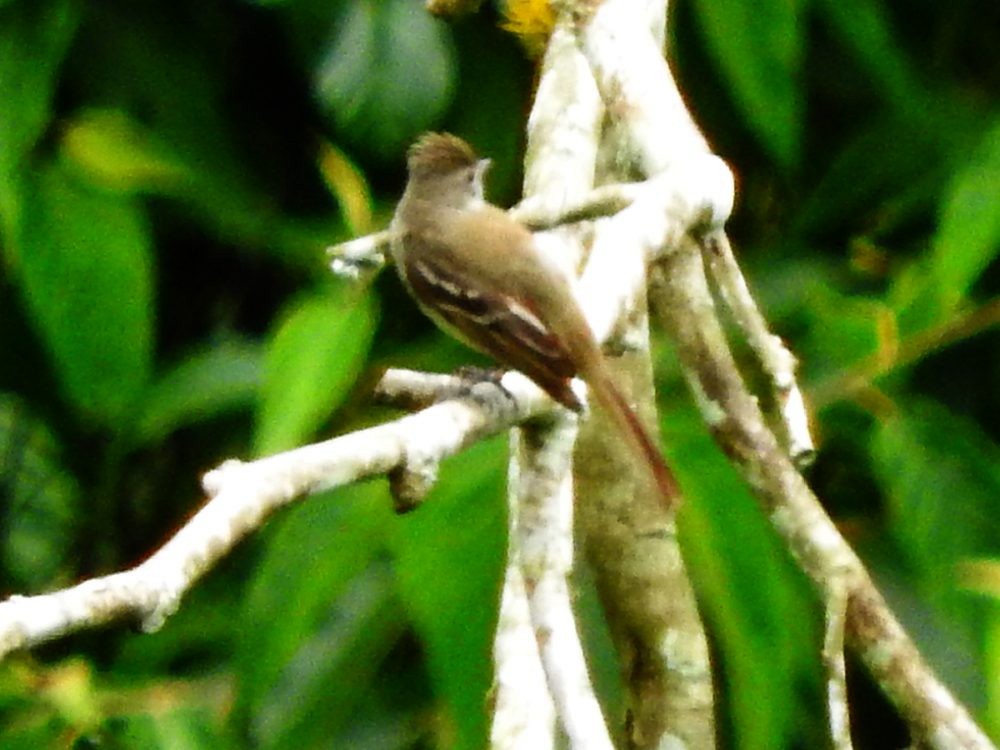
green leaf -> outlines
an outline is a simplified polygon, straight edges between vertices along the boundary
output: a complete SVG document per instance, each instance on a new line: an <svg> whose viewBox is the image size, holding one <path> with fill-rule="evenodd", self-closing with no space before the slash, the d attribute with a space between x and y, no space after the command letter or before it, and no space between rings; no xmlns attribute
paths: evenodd
<svg viewBox="0 0 1000 750"><path fill-rule="evenodd" d="M221 414L250 406L257 395L262 383L262 354L260 345L239 341L232 341L191 355L156 380L144 395L134 427L133 439L138 443L152 442L161 438L180 427Z"/></svg>
<svg viewBox="0 0 1000 750"><path fill-rule="evenodd" d="M871 223L871 214L882 209L885 203L914 184L932 179L944 173L942 149L936 141L936 132L924 122L916 123L894 115L876 119L865 127L837 153L829 167L807 197L795 219L796 231L818 234L833 231L844 231L844 227L856 230ZM878 164L878 169L872 169L871 164Z"/></svg>
<svg viewBox="0 0 1000 750"><path fill-rule="evenodd" d="M342 17L332 28L333 35L323 51L314 76L314 86L323 110L345 137L377 158L393 158L420 132L431 126L443 113L451 101L455 84L454 52L445 27L434 19L418 4L405 0L360 0L347 6Z"/></svg>
<svg viewBox="0 0 1000 750"><path fill-rule="evenodd" d="M426 650L428 666L436 695L443 699L449 714L448 734L455 733L450 747L474 749L488 745L488 719L484 699L492 683L492 648L506 548L506 507L502 486L505 458L502 441L494 440L476 445L442 464L438 483L421 509L400 519L389 542L394 552L400 592Z"/></svg>
<svg viewBox="0 0 1000 750"><path fill-rule="evenodd" d="M963 558L1000 553L1000 524L997 520L996 507L1000 492L1000 449L971 422L930 401L910 401L880 424L872 443L872 455L875 469L888 497L893 532L900 541L910 560L931 590L943 593L954 592L954 563Z"/></svg>
<svg viewBox="0 0 1000 750"><path fill-rule="evenodd" d="M5 499L0 505L0 557L6 579L4 585L28 592L37 591L56 582L61 575L62 580L71 579L73 571L64 569L75 542L74 530L79 510L79 491L74 478L61 463L57 440L46 424L39 419L15 396L0 393L0 497Z"/></svg>
<svg viewBox="0 0 1000 750"><path fill-rule="evenodd" d="M878 549L868 564L879 581L893 581L887 590L893 597L892 605L926 657L963 701L972 706L982 699L984 678L977 652L981 649L982 623L974 614L980 609L960 584L961 562L1000 554L1000 522L996 506L1000 493L1000 449L974 423L929 400L906 399L898 403L892 415L879 424L872 437L871 452L873 469L886 497L886 522L892 542L882 545L904 561L879 569Z"/></svg>
<svg viewBox="0 0 1000 750"><path fill-rule="evenodd" d="M317 736L329 739L344 727L386 655L406 626L385 560L384 533L393 516L382 485L369 483L344 488L296 508L283 519L269 543L247 597L237 657L241 684L240 699L256 740L264 747L316 746Z"/></svg>
<svg viewBox="0 0 1000 750"><path fill-rule="evenodd" d="M284 210L291 194L300 194L302 175L308 175L310 148L303 146L299 108L262 105L274 96L275 86L297 90L309 83L285 80L287 61L278 62L246 38L242 25L223 12L190 15L169 3L131 3L122 7L90 2L72 50L81 63L66 68L62 85L84 104L82 117L69 124L84 124L82 143L61 141L62 152L77 167L122 189L157 190L177 200L189 221L199 224L231 246L266 251L284 263L313 268L321 261L320 249L338 226L330 219L291 219ZM238 92L244 90L257 92L255 81L262 76L267 79L255 104ZM129 119L115 123L111 112L126 113ZM249 58L261 61L261 70L243 64ZM275 177L287 173L294 183L282 184ZM130 174L125 170L141 162L141 169ZM287 159L297 157L303 162L288 166Z"/></svg>
<svg viewBox="0 0 1000 750"><path fill-rule="evenodd" d="M4 183L10 173L20 165L49 121L51 100L55 89L58 70L77 25L78 5L74 0L21 0L0 6L0 102L4 103L0 109L0 192L6 192Z"/></svg>
<svg viewBox="0 0 1000 750"><path fill-rule="evenodd" d="M125 715L110 717L93 739L96 746L113 748L119 750L222 750L239 746L218 729L219 720L209 709L172 704L161 710L137 710Z"/></svg>
<svg viewBox="0 0 1000 750"><path fill-rule="evenodd" d="M839 291L836 286L815 285L808 297L803 296L804 308L801 314L809 323L808 333L797 343L797 352L805 363L804 370L811 376L835 373L878 352L881 347L895 345L894 341L881 341L880 323L891 319L891 313L876 300L864 297L850 297Z"/></svg>
<svg viewBox="0 0 1000 750"><path fill-rule="evenodd" d="M108 187L125 191L147 190L164 193L176 191L179 186L192 180L191 173L173 151L123 111L107 109L88 109L76 115L63 126L60 146L62 155L81 169L93 180Z"/></svg>
<svg viewBox="0 0 1000 750"><path fill-rule="evenodd" d="M1000 610L994 606L985 617L986 621L983 628L984 638L984 661L986 706L983 714L987 729L994 738L1000 736Z"/></svg>
<svg viewBox="0 0 1000 750"><path fill-rule="evenodd" d="M734 748L778 748L794 746L799 718L822 710L818 700L819 677L816 656L820 647L819 625L811 589L735 471L711 440L697 413L673 411L668 422L662 423L665 443L671 446L670 463L676 467L687 497L677 522L685 561L702 604L709 629L715 636L720 653L723 707L731 717ZM823 736L807 737L802 746L820 746Z"/></svg>
<svg viewBox="0 0 1000 750"><path fill-rule="evenodd" d="M261 401L258 412L255 440L255 453L262 455L294 447L310 436L341 404L363 368L378 317L371 295L351 299L349 292L339 296L316 294L302 298L293 304L278 324L268 347Z"/></svg>
<svg viewBox="0 0 1000 750"><path fill-rule="evenodd" d="M503 493L497 480L503 473L503 452L498 441L490 441L447 461L430 499L419 511L398 520L393 516L381 482L339 489L333 497L314 499L282 520L249 595L240 651L242 698L258 739L267 747L296 747L325 728L327 738L345 725L361 698L361 691L343 690L344 685L365 686L410 617L417 629L435 690L448 708L449 730L456 732L453 747L483 747L487 726L483 697L491 684L490 653L506 534ZM382 567L387 548L394 553L395 582L391 587ZM396 597L402 595L405 614Z"/></svg>
<svg viewBox="0 0 1000 750"><path fill-rule="evenodd" d="M461 74L458 78L454 99L448 111L449 130L459 135L468 134L476 149L493 160L489 172L487 193L494 202L505 205L516 202L521 195L524 102L530 100L533 74L525 59L523 49L485 24L464 24L454 40L461 63ZM490 91L489 97L483 97L483 91Z"/></svg>
<svg viewBox="0 0 1000 750"><path fill-rule="evenodd" d="M818 6L833 31L866 69L872 82L888 96L896 107L910 115L919 116L928 102L919 83L911 72L912 64L897 42L883 3L872 0L819 0Z"/></svg>
<svg viewBox="0 0 1000 750"><path fill-rule="evenodd" d="M899 338L905 338L915 335L944 320L950 312L941 296L941 290L928 266L926 257L903 268L892 279L892 284L887 295L887 300L895 313Z"/></svg>
<svg viewBox="0 0 1000 750"><path fill-rule="evenodd" d="M1000 147L1000 119L996 119L969 164L957 173L942 202L940 223L934 239L931 260L931 269L945 302L950 305L959 302L1000 251Z"/></svg>
<svg viewBox="0 0 1000 750"><path fill-rule="evenodd" d="M17 236L18 259L17 278L32 317L49 355L65 396L85 415L109 427L125 421L147 382L151 366L153 304L152 257L149 229L141 206L127 196L106 194L78 182L55 165L44 165L25 191Z"/></svg>
<svg viewBox="0 0 1000 750"><path fill-rule="evenodd" d="M398 601L394 595L392 575L388 565L384 561L376 562L354 581L329 610L328 616L311 636L302 642L253 720L253 734L264 748L317 747L335 731L347 723L365 693L348 686L372 685L384 660L403 633L405 623Z"/></svg>
<svg viewBox="0 0 1000 750"><path fill-rule="evenodd" d="M0 708L5 719L0 725L0 745L6 750L33 750L58 747L72 730L50 701L39 695L39 675L34 671L16 667L12 664L0 671ZM51 673L42 673L47 683L51 678Z"/></svg>
<svg viewBox="0 0 1000 750"><path fill-rule="evenodd" d="M32 148L47 126L59 68L76 28L79 14L77 0L21 0L0 5L0 233L0 253L13 251L13 238L20 211L21 170Z"/></svg>
<svg viewBox="0 0 1000 750"><path fill-rule="evenodd" d="M709 51L714 58L727 82L735 102L746 118L747 123L769 153L786 169L795 166L799 158L802 133L802 93L799 78L803 58L804 23L799 0L768 0L750 3L739 0L696 0L694 9Z"/></svg>
<svg viewBox="0 0 1000 750"><path fill-rule="evenodd" d="M246 173L245 155L241 152L235 123L230 122L224 102L227 82L222 49L231 43L232 25L225 17L208 14L196 20L165 3L138 3L119 8L90 3L74 47L74 54L84 63L65 70L65 80L82 100L102 110L82 111L84 119L98 113L98 122L82 120L90 129L99 124L105 143L109 138L145 141L148 135L186 163L195 166L208 178L215 178L224 183L237 183ZM108 112L125 112L134 119L129 123L107 121ZM218 42L218 47L206 44L209 39Z"/></svg>

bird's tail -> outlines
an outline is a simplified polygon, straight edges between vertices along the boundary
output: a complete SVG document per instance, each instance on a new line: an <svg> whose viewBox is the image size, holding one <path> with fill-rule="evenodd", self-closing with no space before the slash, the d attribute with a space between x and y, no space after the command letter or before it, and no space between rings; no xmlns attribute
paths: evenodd
<svg viewBox="0 0 1000 750"><path fill-rule="evenodd" d="M623 436L632 447L637 460L644 464L663 504L668 509L675 509L681 498L679 486L671 470L666 463L660 451L635 413L611 378L606 366L602 362L587 380L590 391L594 398L615 422Z"/></svg>

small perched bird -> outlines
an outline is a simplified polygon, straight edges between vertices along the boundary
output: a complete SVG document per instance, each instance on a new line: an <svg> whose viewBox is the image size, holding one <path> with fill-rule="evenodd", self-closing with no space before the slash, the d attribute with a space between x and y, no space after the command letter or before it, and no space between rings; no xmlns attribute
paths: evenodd
<svg viewBox="0 0 1000 750"><path fill-rule="evenodd" d="M401 279L419 305L445 331L504 365L521 371L560 404L579 413L584 407L571 385L574 376L583 379L596 402L610 414L647 469L666 505L673 505L680 496L677 484L658 450L613 381L597 341L575 297L565 272L538 250L531 232L483 198L483 175L490 161L478 158L466 142L449 134L427 133L408 152L408 182L392 221L392 254Z"/></svg>

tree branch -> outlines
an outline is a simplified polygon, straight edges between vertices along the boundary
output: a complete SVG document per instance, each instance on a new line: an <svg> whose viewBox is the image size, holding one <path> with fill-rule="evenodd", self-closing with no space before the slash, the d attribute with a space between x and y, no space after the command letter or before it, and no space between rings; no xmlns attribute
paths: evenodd
<svg viewBox="0 0 1000 750"><path fill-rule="evenodd" d="M73 632L128 618L138 619L146 630L156 630L177 607L182 596L243 538L255 530L275 511L309 495L363 479L405 469L422 471L479 439L493 435L552 406L541 391L520 374L510 372L503 382L503 390L487 383L476 389L475 398L465 397L442 402L395 421L251 462L228 461L206 474L202 482L209 500L167 543L137 567L54 592L35 596L14 596L0 603L0 659L17 649L28 648ZM411 372L389 370L378 387L384 392L399 393L415 382L418 395L426 391L427 384Z"/></svg>
<svg viewBox="0 0 1000 750"><path fill-rule="evenodd" d="M767 377L771 392L769 401L776 406L778 431L786 451L800 468L809 465L815 456L815 449L811 434L803 397L795 376L796 360L780 338L770 333L737 263L727 236L723 231L711 231L699 243L710 275Z"/></svg>
<svg viewBox="0 0 1000 750"><path fill-rule="evenodd" d="M919 741L941 750L984 749L993 747L965 710L931 671L874 586L860 560L847 545L767 425L752 395L746 390L729 350L713 306L699 247L691 240L663 261L650 297L658 318L675 339L685 375L713 435L734 462L798 562L817 587L829 608L842 588L847 597L846 639L896 706Z"/></svg>
<svg viewBox="0 0 1000 750"><path fill-rule="evenodd" d="M700 247L692 241L674 242L666 235L650 249L651 254L667 251L655 276L650 299L659 320L676 341L686 377L707 422L719 443L735 463L802 566L820 590L828 607L842 586L847 593L846 632L848 644L856 650L920 740L939 748L987 748L992 746L964 709L933 675L872 584L862 564L837 531L766 424L756 402L744 386L724 338L708 286ZM707 145L687 112L675 84L655 45L626 20L630 5L626 0L607 0L596 7L591 22L584 27L583 47L608 108L620 113L621 154L632 161L643 174L657 174L707 152ZM728 251L728 244L711 221L693 236L715 239L707 251L721 259L716 275L721 288L733 302L733 310L779 389L791 394L784 407L791 410L789 445L808 445L794 435L800 428L798 398L786 388L792 365L769 341L761 320L757 320Z"/></svg>
<svg viewBox="0 0 1000 750"><path fill-rule="evenodd" d="M555 257L567 259L570 271L580 266L587 231L593 231L578 290L594 333L614 352L608 362L620 386L654 436L656 422L645 312L645 250L650 244L633 241L651 226L681 234L706 215L706 202L696 186L722 178L732 202L732 176L720 159L703 170L677 170L640 184L614 183L590 189L595 179L609 183L613 173L597 158L607 139L606 99L601 97L590 63L581 51L580 32L568 3L559 17L543 60L538 90L529 120L524 201L513 210L516 218L537 227L556 227L614 209L619 211L588 226L567 226L535 236ZM579 528L615 646L628 701L624 733L631 747L660 747L683 738L693 747L711 748L714 735L713 697L706 640L673 530L673 519L633 476L633 465L600 411L595 411L582 426L574 463ZM533 453L524 454L521 465L531 466Z"/></svg>
<svg viewBox="0 0 1000 750"><path fill-rule="evenodd" d="M835 587L827 601L823 650L823 659L827 682L827 703L831 742L834 750L853 750L850 728L850 715L846 681L845 644L844 638L847 602L847 594L841 587Z"/></svg>
<svg viewBox="0 0 1000 750"><path fill-rule="evenodd" d="M548 750L555 747L555 709L543 668L529 609L525 587L518 556L509 548L507 566L505 570L498 622L493 644L494 678L492 722L490 734L490 746L492 750ZM512 516L510 526L512 540L514 536Z"/></svg>
<svg viewBox="0 0 1000 750"><path fill-rule="evenodd" d="M566 413L548 424L526 426L514 431L510 478L511 508L516 518L510 551L519 560L536 640L550 692L572 749L610 750L613 746L590 680L572 609L569 578L573 562L572 520L574 499L570 467L577 428L575 417Z"/></svg>

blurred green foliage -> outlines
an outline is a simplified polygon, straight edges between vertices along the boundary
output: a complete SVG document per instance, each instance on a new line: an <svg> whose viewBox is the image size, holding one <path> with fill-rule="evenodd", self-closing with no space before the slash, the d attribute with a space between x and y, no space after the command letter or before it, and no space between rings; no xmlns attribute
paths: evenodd
<svg viewBox="0 0 1000 750"><path fill-rule="evenodd" d="M385 418L366 403L368 375L387 363L445 369L472 357L426 325L390 277L364 292L329 279L321 249L365 225L383 225L402 186L403 149L418 132L431 127L458 131L496 159L494 196L513 201L533 73L514 40L499 31L495 6L451 28L426 16L416 0L265 0L222 3L4 0L0 13L0 594L33 593L122 568L155 548L200 503L197 476L226 457L268 453ZM672 3L670 55L686 97L711 141L738 173L742 190L731 232L767 316L800 357L821 451L809 478L939 672L1000 738L1000 572L972 582L968 571L1000 569L1000 354L997 252L1000 248L1000 59L994 52L1000 5L978 1L944 4L920 0L696 0ZM489 652L506 534L502 441L491 441L449 461L429 502L416 513L395 518L383 481L333 492L283 513L200 584L159 634L142 636L119 627L73 637L0 666L0 746L7 748L482 747L488 726ZM824 745L819 613L813 593L691 408L665 341L658 364L665 446L689 496L680 534L714 645L723 745L738 748L811 748ZM858 748L902 746L901 729L859 669L851 672ZM580 599L593 665L608 706L622 705L606 635L586 587Z"/></svg>

